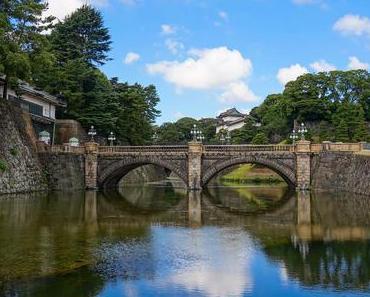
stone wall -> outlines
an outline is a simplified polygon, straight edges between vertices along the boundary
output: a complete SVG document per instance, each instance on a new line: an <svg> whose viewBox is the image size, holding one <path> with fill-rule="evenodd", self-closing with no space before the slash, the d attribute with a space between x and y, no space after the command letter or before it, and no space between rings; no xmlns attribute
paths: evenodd
<svg viewBox="0 0 370 297"><path fill-rule="evenodd" d="M44 166L48 181L50 190L72 191L85 189L85 159L84 155L75 154L57 153L39 153L40 160Z"/></svg>
<svg viewBox="0 0 370 297"><path fill-rule="evenodd" d="M25 119L26 115L18 108L0 100L0 188L0 194L38 191L47 189L47 182L41 165L38 160L37 155L34 149L33 143L28 132L28 125Z"/></svg>
<svg viewBox="0 0 370 297"><path fill-rule="evenodd" d="M57 144L61 144L68 143L70 138L74 137L80 140L81 144L82 143L88 140L88 137L85 131L79 122L74 120L57 120L56 123L56 128L55 143Z"/></svg>
<svg viewBox="0 0 370 297"><path fill-rule="evenodd" d="M313 189L324 190L345 191L359 194L370 195L370 156L347 153L324 152L316 155L312 158L311 170L312 186Z"/></svg>

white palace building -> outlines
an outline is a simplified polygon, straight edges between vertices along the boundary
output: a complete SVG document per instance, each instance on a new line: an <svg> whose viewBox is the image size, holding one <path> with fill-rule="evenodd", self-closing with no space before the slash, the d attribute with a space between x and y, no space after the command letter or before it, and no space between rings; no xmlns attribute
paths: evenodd
<svg viewBox="0 0 370 297"><path fill-rule="evenodd" d="M244 126L244 122L247 115L240 112L235 108L231 108L222 113L218 116L217 117L218 123L217 121L216 133L218 133L222 130L225 130L230 132L234 130L242 128Z"/></svg>

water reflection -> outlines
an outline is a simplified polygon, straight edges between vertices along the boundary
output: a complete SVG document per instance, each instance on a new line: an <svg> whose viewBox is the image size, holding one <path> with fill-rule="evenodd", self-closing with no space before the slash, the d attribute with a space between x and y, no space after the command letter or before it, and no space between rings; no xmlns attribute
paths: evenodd
<svg viewBox="0 0 370 297"><path fill-rule="evenodd" d="M152 295L175 296L186 295L209 296L283 295L296 296L338 295L345 296L366 294L370 281L370 207L368 197L348 194L312 193L307 192L291 193L285 188L212 188L207 192L191 192L187 194L177 189L157 186L141 188L126 188L117 192L84 192L65 195L60 193L0 197L0 296L111 296Z"/></svg>

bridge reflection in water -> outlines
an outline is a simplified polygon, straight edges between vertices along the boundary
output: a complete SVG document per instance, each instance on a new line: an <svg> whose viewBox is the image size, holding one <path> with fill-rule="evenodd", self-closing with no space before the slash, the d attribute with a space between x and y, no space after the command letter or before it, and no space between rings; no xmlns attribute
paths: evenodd
<svg viewBox="0 0 370 297"><path fill-rule="evenodd" d="M344 194L293 192L280 188L267 191L261 196L261 189L250 187L225 189L215 188L203 193L196 191L189 192L169 187L150 186L141 188L127 187L121 191L100 193L93 191L71 194L54 193L50 195L40 194L0 199L0 254L8 257L0 257L0 296L22 296L26 289L30 296L66 296L66 287L70 296L110 296L106 290L115 290L124 294L133 291L140 295L160 292L168 296L194 294L209 296L221 296L271 293L266 286L266 277L276 282L271 284L274 295L283 295L288 291L297 296L307 288L317 293L328 295L342 292L345 296L364 293L369 288L370 276L370 208L367 197ZM37 280L34 276L49 276ZM80 284L71 286L77 278ZM19 255L27 255L20 262ZM13 280L22 276L21 282Z"/></svg>

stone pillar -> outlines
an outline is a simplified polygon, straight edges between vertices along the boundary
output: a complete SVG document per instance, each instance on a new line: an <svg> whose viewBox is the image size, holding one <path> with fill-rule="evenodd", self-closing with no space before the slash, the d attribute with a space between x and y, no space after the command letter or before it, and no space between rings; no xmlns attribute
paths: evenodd
<svg viewBox="0 0 370 297"><path fill-rule="evenodd" d="M85 143L85 185L86 189L88 189L92 190L97 189L97 173L98 157L97 159L98 153L98 144L93 142L87 142L89 143Z"/></svg>
<svg viewBox="0 0 370 297"><path fill-rule="evenodd" d="M194 228L200 227L202 223L201 214L201 192L199 191L192 191L188 192L188 215L189 223L190 227L196 227Z"/></svg>
<svg viewBox="0 0 370 297"><path fill-rule="evenodd" d="M297 190L308 190L310 189L311 181L311 158L310 141L302 140L298 142L297 142L295 150L296 158L296 172Z"/></svg>
<svg viewBox="0 0 370 297"><path fill-rule="evenodd" d="M202 189L201 180L201 171L202 157L203 147L202 143L195 142L192 142L188 143L188 189L191 190L200 190Z"/></svg>

